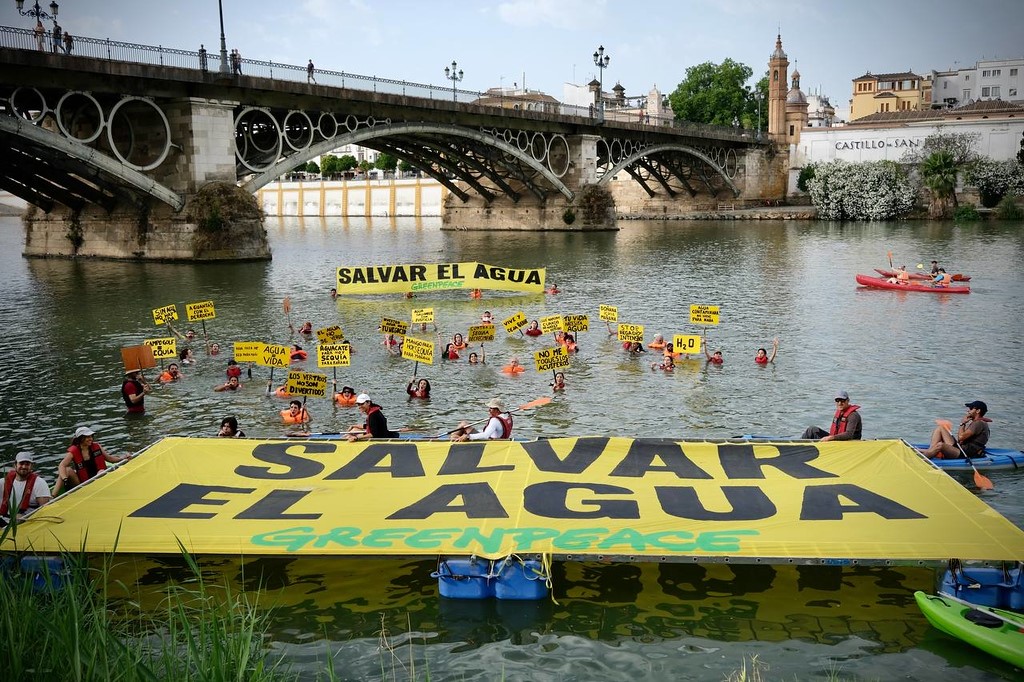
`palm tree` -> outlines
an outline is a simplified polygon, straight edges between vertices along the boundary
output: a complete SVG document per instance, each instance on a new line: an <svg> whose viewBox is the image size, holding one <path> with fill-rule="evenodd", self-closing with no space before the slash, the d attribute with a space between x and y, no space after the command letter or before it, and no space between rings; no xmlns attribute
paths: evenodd
<svg viewBox="0 0 1024 682"><path fill-rule="evenodd" d="M955 191L957 180L957 165L952 153L943 150L935 152L929 156L922 162L921 169L922 176L926 185L930 191L929 215L934 218L946 217L958 206Z"/></svg>

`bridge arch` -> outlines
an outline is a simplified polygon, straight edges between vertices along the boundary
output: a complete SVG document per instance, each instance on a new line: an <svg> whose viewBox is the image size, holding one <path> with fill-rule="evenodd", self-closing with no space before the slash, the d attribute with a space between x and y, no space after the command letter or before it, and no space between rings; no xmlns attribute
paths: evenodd
<svg viewBox="0 0 1024 682"><path fill-rule="evenodd" d="M346 144L359 144L376 140L384 141L390 138L412 136L424 147L444 150L444 146L438 145L437 138L451 137L469 140L486 146L499 152L492 161L510 166L510 160L530 168L545 179L555 189L571 201L575 195L555 172L536 159L529 146L524 150L494 135L471 129L448 125L424 123L387 123L347 132L311 145L305 149L289 155L258 173L242 184L243 188L252 193L273 181L293 168L300 162L306 162ZM424 169L426 173L454 191L465 201L465 193L454 188L450 180L442 173ZM338 126L345 129L349 126Z"/></svg>
<svg viewBox="0 0 1024 682"><path fill-rule="evenodd" d="M739 197L741 193L726 171L715 162L711 157L697 149L687 145L667 143L647 146L627 156L607 170L598 181L599 185L608 183L617 173L628 169L645 159L650 159L661 154L684 154L695 158L701 161L716 172L733 192L734 196Z"/></svg>

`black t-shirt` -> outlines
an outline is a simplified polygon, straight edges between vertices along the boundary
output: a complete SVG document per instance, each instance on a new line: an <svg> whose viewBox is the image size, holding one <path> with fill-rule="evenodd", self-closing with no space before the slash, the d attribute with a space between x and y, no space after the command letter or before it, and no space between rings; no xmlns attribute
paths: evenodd
<svg viewBox="0 0 1024 682"><path fill-rule="evenodd" d="M366 426L367 430L372 438L396 438L399 434L388 429L386 418L378 406L374 406L367 414Z"/></svg>

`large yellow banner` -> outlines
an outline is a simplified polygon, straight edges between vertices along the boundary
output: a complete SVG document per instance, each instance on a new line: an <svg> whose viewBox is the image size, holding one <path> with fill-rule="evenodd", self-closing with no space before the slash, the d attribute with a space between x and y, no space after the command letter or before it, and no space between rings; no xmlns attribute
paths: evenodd
<svg viewBox="0 0 1024 682"><path fill-rule="evenodd" d="M561 557L642 560L820 560L832 563L853 560L1017 560L1024 556L1024 533L901 441L765 443L711 442L593 437L511 442L269 440L169 437L31 515L0 548L21 551L85 550L136 553L177 553L178 543L198 554L374 555L397 556L452 554L490 557L542 552Z"/></svg>
<svg viewBox="0 0 1024 682"><path fill-rule="evenodd" d="M460 263L404 264L373 266L341 266L337 272L337 293L342 294L365 294L419 292L439 290L455 290L485 289L540 293L544 291L545 272L544 268L524 269L509 268L474 262L458 262Z"/></svg>

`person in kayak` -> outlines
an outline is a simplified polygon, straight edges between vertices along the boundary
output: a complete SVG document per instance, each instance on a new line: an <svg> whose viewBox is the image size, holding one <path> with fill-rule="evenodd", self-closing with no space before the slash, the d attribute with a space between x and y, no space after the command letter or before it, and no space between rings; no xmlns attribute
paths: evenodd
<svg viewBox="0 0 1024 682"><path fill-rule="evenodd" d="M800 438L824 442L836 440L860 440L862 436L862 421L858 411L860 406L851 404L847 391L843 390L837 392L835 399L836 409L829 432L827 432L816 426L809 427Z"/></svg>
<svg viewBox="0 0 1024 682"><path fill-rule="evenodd" d="M932 433L929 448L921 452L928 458L950 459L963 458L965 454L970 459L985 456L985 448L990 436L990 428L986 419L987 405L984 401L976 400L965 404L968 409L961 421L955 436L942 426L937 426Z"/></svg>
<svg viewBox="0 0 1024 682"><path fill-rule="evenodd" d="M951 285L953 281L952 275L948 274L943 268L939 268L933 280L933 286L940 287L947 287Z"/></svg>
<svg viewBox="0 0 1024 682"><path fill-rule="evenodd" d="M513 423L512 416L500 398L492 398L485 403L489 414L486 425L482 431L476 431L471 424L463 420L459 424L457 429L450 434L451 441L463 442L469 440L509 439L512 433Z"/></svg>
<svg viewBox="0 0 1024 682"><path fill-rule="evenodd" d="M356 397L357 408L365 415L366 421L361 425L355 425L350 428L346 436L349 441L364 440L368 438L399 438L399 433L388 429L387 420L378 404L373 403L368 394L362 393Z"/></svg>

